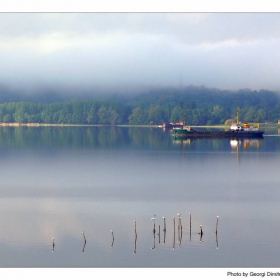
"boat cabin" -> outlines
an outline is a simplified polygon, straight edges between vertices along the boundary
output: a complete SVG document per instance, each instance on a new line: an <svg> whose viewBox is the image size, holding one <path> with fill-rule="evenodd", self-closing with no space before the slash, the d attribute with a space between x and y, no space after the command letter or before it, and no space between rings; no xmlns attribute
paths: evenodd
<svg viewBox="0 0 280 280"><path fill-rule="evenodd" d="M238 125L235 123L234 123L230 126L230 130L239 131L239 130L243 130L243 127L239 125Z"/></svg>

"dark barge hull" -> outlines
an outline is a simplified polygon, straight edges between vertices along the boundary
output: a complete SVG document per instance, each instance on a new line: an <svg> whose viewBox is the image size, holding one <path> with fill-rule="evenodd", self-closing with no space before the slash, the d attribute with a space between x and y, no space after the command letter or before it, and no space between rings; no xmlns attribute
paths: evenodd
<svg viewBox="0 0 280 280"><path fill-rule="evenodd" d="M173 134L175 138L190 138L194 137L196 138L200 137L215 138L263 138L264 131L220 131L219 132L213 131L201 131L191 130L191 131L183 129L173 129Z"/></svg>

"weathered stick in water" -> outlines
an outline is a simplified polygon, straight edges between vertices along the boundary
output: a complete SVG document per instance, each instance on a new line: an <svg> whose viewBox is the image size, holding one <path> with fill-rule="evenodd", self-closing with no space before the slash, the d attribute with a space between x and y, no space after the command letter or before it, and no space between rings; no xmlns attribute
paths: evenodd
<svg viewBox="0 0 280 280"><path fill-rule="evenodd" d="M111 248L113 247L114 241L114 235L113 230L110 230L110 231L112 235L112 239Z"/></svg>
<svg viewBox="0 0 280 280"><path fill-rule="evenodd" d="M52 252L54 252L55 242L54 240L56 239L52 238L52 243L53 241L52 248Z"/></svg>
<svg viewBox="0 0 280 280"><path fill-rule="evenodd" d="M163 231L166 232L166 221L165 217L163 217L164 221L164 227Z"/></svg>
<svg viewBox="0 0 280 280"><path fill-rule="evenodd" d="M218 231L218 222L219 216L217 216L216 225L216 235Z"/></svg>
<svg viewBox="0 0 280 280"><path fill-rule="evenodd" d="M191 212L189 213L190 217L190 242L191 240Z"/></svg>

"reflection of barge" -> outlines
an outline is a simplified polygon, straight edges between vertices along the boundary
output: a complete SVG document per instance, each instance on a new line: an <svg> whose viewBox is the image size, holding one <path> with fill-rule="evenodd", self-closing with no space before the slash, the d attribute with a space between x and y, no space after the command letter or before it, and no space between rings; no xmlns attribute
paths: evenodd
<svg viewBox="0 0 280 280"><path fill-rule="evenodd" d="M232 124L229 130L225 131L218 131L196 130L189 127L178 128L174 128L173 130L173 134L175 138L205 137L220 138L226 137L233 138L262 138L264 133L264 131L262 131L255 127L250 127L249 123L242 126L236 124Z"/></svg>

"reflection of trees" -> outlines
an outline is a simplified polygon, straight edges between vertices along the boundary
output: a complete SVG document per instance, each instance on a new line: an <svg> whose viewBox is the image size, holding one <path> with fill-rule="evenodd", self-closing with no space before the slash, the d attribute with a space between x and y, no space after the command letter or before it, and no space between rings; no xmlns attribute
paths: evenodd
<svg viewBox="0 0 280 280"><path fill-rule="evenodd" d="M155 148L165 147L170 141L170 135L165 133L158 129L142 128L127 128L114 126L94 127L84 127L80 126L76 127L61 126L55 127L32 127L21 126L17 127L0 127L0 148L30 148L34 149L39 148L85 148L89 149L98 148L115 148L133 146L144 148Z"/></svg>
<svg viewBox="0 0 280 280"><path fill-rule="evenodd" d="M182 145L178 145L178 141L173 143L172 138L169 132L165 132L158 128L136 127L129 127L107 126L102 127L84 126L64 126L34 127L21 126L17 127L0 127L0 149L13 148L30 148L34 149L49 148L67 149L71 148L97 149L107 149L126 148L130 147L136 149L156 150L163 149L167 150L174 149L183 149ZM222 150L228 151L231 149L229 145L229 139L192 139L192 140L187 150L197 151ZM267 137L264 142L261 148L265 150L274 151L279 150L278 140L273 137ZM251 147L254 146L251 142ZM263 140L259 140L259 143Z"/></svg>
<svg viewBox="0 0 280 280"><path fill-rule="evenodd" d="M136 146L142 147L159 148L168 148L171 140L169 135L168 133L164 133L160 130L156 128L136 128L132 127L134 128L129 128L129 136L131 137L132 143Z"/></svg>
<svg viewBox="0 0 280 280"><path fill-rule="evenodd" d="M97 142L98 147L107 148L112 148L121 146L127 144L128 140L129 140L123 132L122 134L121 128L115 127L106 127L95 130L95 133L97 137Z"/></svg>

